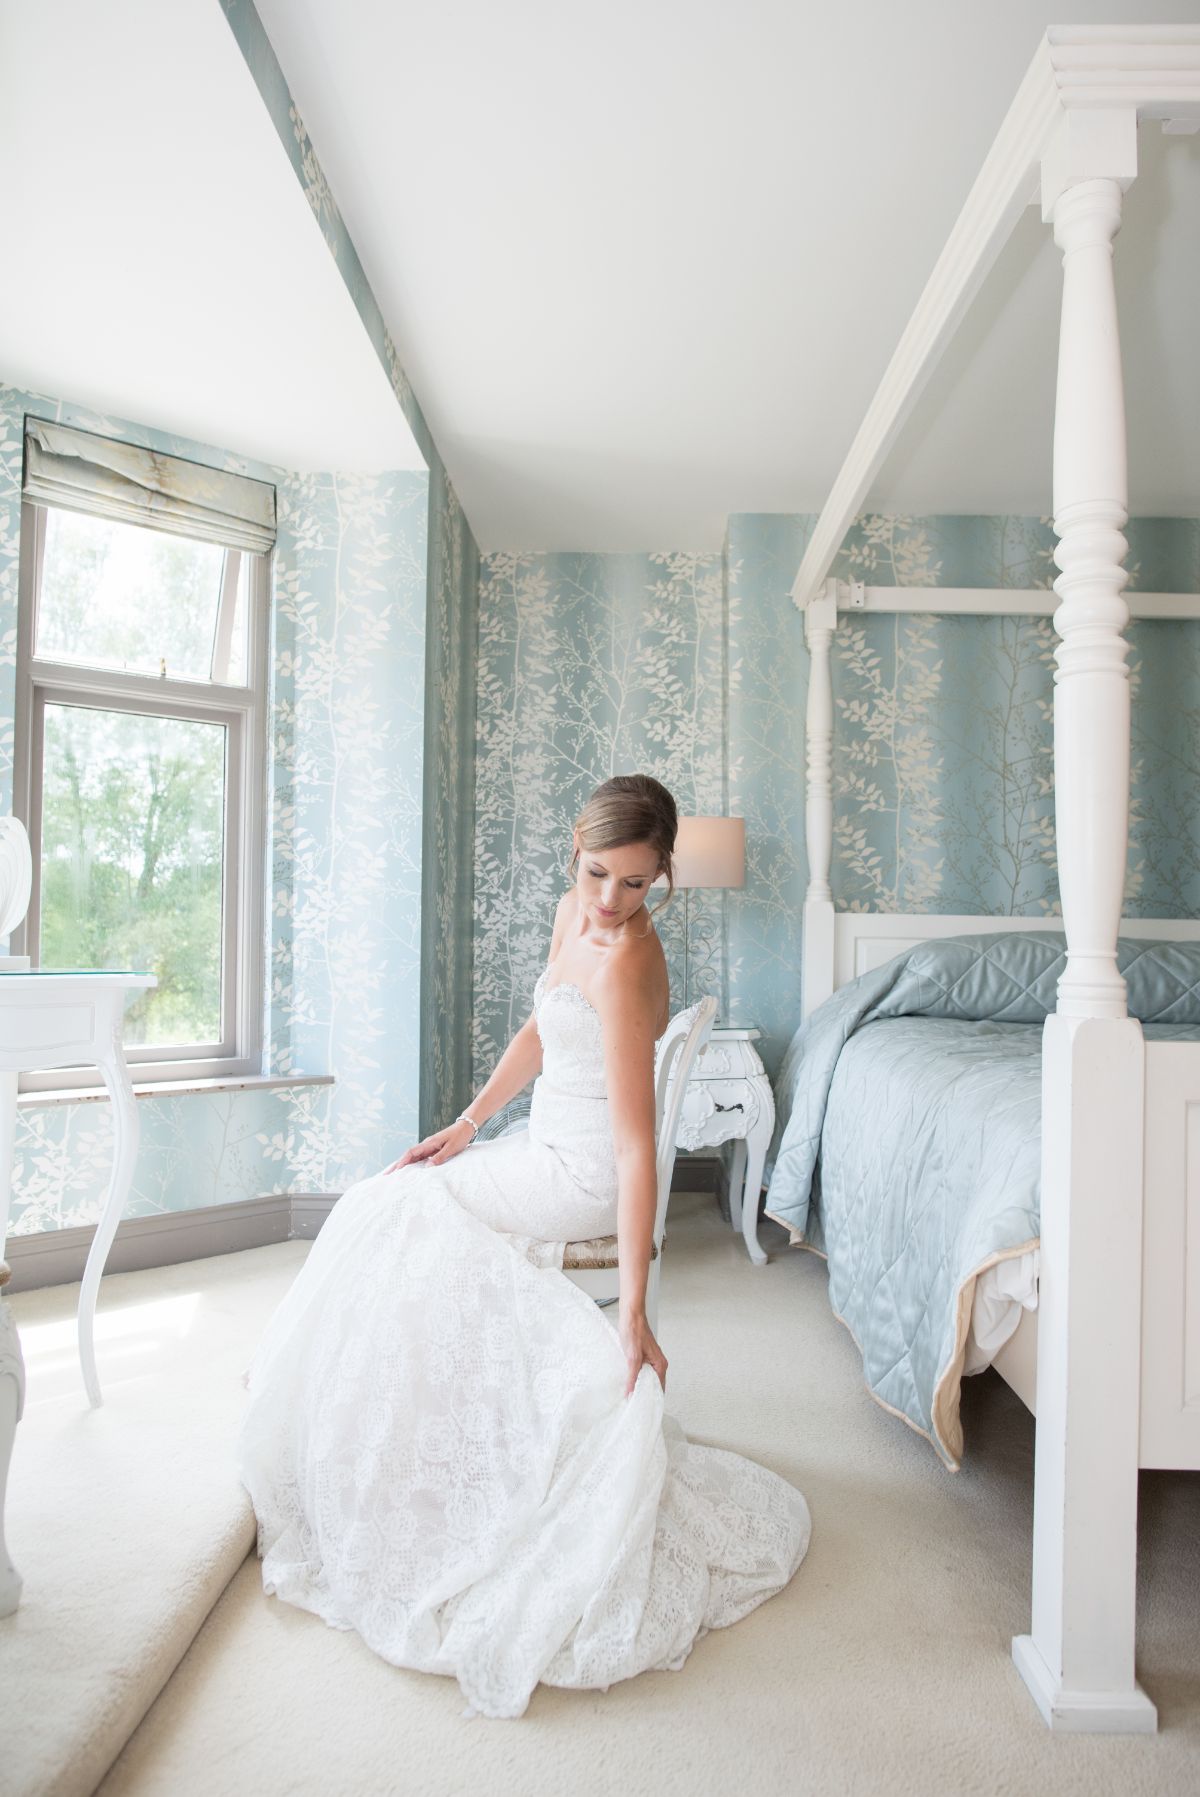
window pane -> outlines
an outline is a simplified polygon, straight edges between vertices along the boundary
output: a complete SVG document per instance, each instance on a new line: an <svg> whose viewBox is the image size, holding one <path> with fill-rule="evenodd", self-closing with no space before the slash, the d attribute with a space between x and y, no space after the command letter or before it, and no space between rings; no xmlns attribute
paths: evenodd
<svg viewBox="0 0 1200 1797"><path fill-rule="evenodd" d="M140 527L49 507L45 511L45 548L37 616L36 656L134 672L209 681L225 553L219 545L203 543ZM239 626L245 632L245 607L240 607ZM244 650L233 649L232 660L244 659Z"/></svg>
<svg viewBox="0 0 1200 1797"><path fill-rule="evenodd" d="M250 554L240 554L239 561L229 666L224 678L226 683L241 686L246 684L248 677L248 661L247 622L249 611L249 587L254 560Z"/></svg>
<svg viewBox="0 0 1200 1797"><path fill-rule="evenodd" d="M143 968L157 973L160 985L129 1004L124 1040L131 1045L191 1045L221 1041L221 896L226 730L222 725L47 703L44 726L40 958L42 967Z"/></svg>
<svg viewBox="0 0 1200 1797"><path fill-rule="evenodd" d="M230 552L226 564L226 587L218 614L213 653L211 679L225 685L244 686L248 680L247 625L251 572L255 558L248 554Z"/></svg>

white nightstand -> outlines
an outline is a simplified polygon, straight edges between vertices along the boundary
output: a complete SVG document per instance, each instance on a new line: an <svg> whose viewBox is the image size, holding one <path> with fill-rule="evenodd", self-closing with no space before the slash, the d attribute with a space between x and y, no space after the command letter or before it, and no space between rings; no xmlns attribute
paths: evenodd
<svg viewBox="0 0 1200 1797"><path fill-rule="evenodd" d="M774 1126L775 1108L770 1082L753 1042L762 1035L757 1026L744 1028L715 1026L699 1057L684 1100L677 1138L678 1147L691 1151L734 1141L730 1181L730 1222L742 1234L751 1260L757 1265L766 1265L767 1257L758 1242L756 1225L765 1157Z"/></svg>

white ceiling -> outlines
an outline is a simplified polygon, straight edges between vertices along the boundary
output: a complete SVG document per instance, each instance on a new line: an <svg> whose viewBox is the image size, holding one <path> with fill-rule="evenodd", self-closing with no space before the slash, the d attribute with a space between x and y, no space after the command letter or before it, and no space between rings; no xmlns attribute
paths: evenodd
<svg viewBox="0 0 1200 1797"><path fill-rule="evenodd" d="M290 468L362 471L425 466L216 0L0 0L0 240L6 253L0 292L0 380Z"/></svg>
<svg viewBox="0 0 1200 1797"><path fill-rule="evenodd" d="M1197 21L1197 0L585 0L258 0L258 7L481 547L624 549L719 546L730 511L817 511L1047 23ZM915 511L1046 512L1058 272L1047 232L1029 213L871 496L872 505ZM1121 241L1133 509L1145 513L1200 511L1200 354L1192 321L1200 296L1200 138L1155 140L1130 199Z"/></svg>

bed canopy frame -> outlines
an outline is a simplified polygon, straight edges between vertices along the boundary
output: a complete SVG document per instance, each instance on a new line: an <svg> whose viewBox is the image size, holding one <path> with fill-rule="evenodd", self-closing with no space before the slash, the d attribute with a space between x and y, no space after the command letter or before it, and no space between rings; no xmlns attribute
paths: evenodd
<svg viewBox="0 0 1200 1797"><path fill-rule="evenodd" d="M1127 854L1130 766L1129 616L1200 618L1197 595L1141 594L1125 600L1126 432L1112 254L1125 194L1137 174L1137 122L1156 119L1168 133L1200 130L1200 26L1051 28L1042 41L871 403L817 523L792 589L809 643L806 836L810 875L804 912L803 1007L806 1014L838 985L917 939L996 928L1046 928L1048 919L835 914L830 881L833 824L831 647L840 610L1045 614L1052 609L1047 591L881 588L830 580L829 568L927 379L1028 203L1038 203L1064 260L1054 433L1053 513L1056 536L1054 734L1056 838L1067 962L1043 1036L1042 1250L1037 1330L1032 1627L1013 1641L1013 1658L1048 1724L1072 1730L1153 1732L1158 1715L1134 1676L1138 1466L1200 1467L1200 1043L1144 1041L1116 962ZM1143 936L1200 937L1200 922L1139 921L1126 927Z"/></svg>

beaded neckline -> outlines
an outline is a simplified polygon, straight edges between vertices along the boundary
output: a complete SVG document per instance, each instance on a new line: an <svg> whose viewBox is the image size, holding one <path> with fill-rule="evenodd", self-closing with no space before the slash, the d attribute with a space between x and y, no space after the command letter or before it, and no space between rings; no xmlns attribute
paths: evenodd
<svg viewBox="0 0 1200 1797"><path fill-rule="evenodd" d="M559 981L545 986L542 992L543 998L556 991L574 992L591 1013L599 1020L599 1014L594 1005L583 992L576 982L570 981ZM542 970L537 982L537 987L541 987L546 978L549 971L548 967Z"/></svg>
<svg viewBox="0 0 1200 1797"><path fill-rule="evenodd" d="M602 1021L599 1012L575 981L559 981L542 989L549 971L548 965L539 975L534 987L534 1006L535 1016L538 1009L539 989L543 999L550 993L557 991L574 992L598 1023ZM656 1045L662 1041L662 1034L656 1040Z"/></svg>

